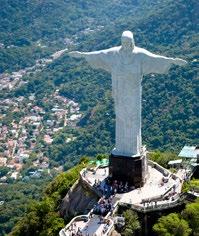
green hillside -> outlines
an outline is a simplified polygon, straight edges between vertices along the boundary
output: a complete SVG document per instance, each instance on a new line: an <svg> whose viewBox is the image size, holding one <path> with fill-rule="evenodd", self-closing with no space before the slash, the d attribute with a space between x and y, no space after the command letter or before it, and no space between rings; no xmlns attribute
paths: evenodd
<svg viewBox="0 0 199 236"><path fill-rule="evenodd" d="M99 24L103 25L108 24L114 25L114 23L118 18L126 16L127 14L136 16L136 19L141 16L153 7L158 7L166 4L169 0L165 0L161 2L157 0L139 0L141 1L133 0L124 0L126 1L119 0L111 2L107 0L101 1L93 0L80 0L76 1L62 0L6 0L1 3L3 3L3 7L0 13L0 28L1 32L0 41L6 44L23 45L27 45L31 42L41 39L46 41L55 40L68 36L72 34L76 34L78 30L82 30L88 27L94 27Z"/></svg>
<svg viewBox="0 0 199 236"><path fill-rule="evenodd" d="M77 49L86 50L91 50L104 48L119 44L121 32L127 28L135 32L135 40L138 45L146 48L154 52L169 56L182 57L188 61L188 65L182 68L173 66L168 75L157 75L145 77L143 81L143 141L149 149L174 150L177 153L184 144L198 144L197 129L197 116L198 108L197 97L198 84L197 80L198 64L195 60L198 49L197 8L197 1L193 1L187 2L182 0L177 3L169 3L167 7L159 10L146 18L133 23L131 17L117 19L118 25L114 27L107 27L105 31L88 36ZM74 130L77 139L71 144L65 144L63 137L68 135L66 129L55 138L54 142L49 149L49 154L52 159L61 163L76 163L79 156L83 154L92 156L100 152L105 152L109 153L114 142L114 114L110 91L111 83L110 76L100 71L94 71L81 60L73 60L66 55L48 66L48 68L31 80L28 86L21 88L16 94L28 93L31 86L31 92L35 92L40 97L42 92L44 94L49 86L60 88L60 93L79 102L82 110L85 114L84 118L80 121L79 128ZM60 136L62 140L62 143L58 141Z"/></svg>
<svg viewBox="0 0 199 236"><path fill-rule="evenodd" d="M4 44L4 48L0 48L0 73L7 71L17 70L24 67L33 65L35 60L49 54L59 48L64 46L65 39L75 39L78 37L82 42L82 31L88 28L96 31L96 28L101 26L106 28L106 25L113 26L119 17L126 17L126 12L136 19L146 13L153 7L165 4L169 0L165 0L161 3L157 0L148 1L150 0L126 0L124 1L120 0L111 2L107 0L102 1L94 0L80 0L76 1L58 0L6 0L1 2L2 7L0 13L0 44ZM38 44L41 44L47 48L39 47Z"/></svg>
<svg viewBox="0 0 199 236"><path fill-rule="evenodd" d="M148 76L143 79L143 131L143 142L149 150L155 149L178 152L186 144L199 144L198 131L198 103L197 94L199 90L198 85L198 57L199 45L198 12L199 6L197 0L179 0L175 2L170 0L122 0L111 1L85 0L72 1L68 0L2 0L0 4L4 7L0 10L0 43L4 43L4 47L0 49L0 73L8 71L15 71L34 64L36 59L45 57L56 51L67 47L71 50L80 50L85 51L102 49L120 44L120 36L123 30L129 29L134 32L136 45L166 56L180 57L188 61L188 65L184 67L172 67L168 75L160 75ZM47 66L40 72L27 76L23 79L29 82L8 95L0 91L0 97L25 96L35 93L37 105L49 110L51 104L46 104L43 99L46 94L51 94L59 88L60 94L76 101L80 104L81 111L84 115L76 128L65 128L55 135L53 143L48 149L46 154L50 159L51 166L63 165L66 170L79 162L80 157L85 155L93 157L98 153L105 153L109 154L114 144L114 118L113 103L111 97L111 79L109 75L101 71L93 70L82 60L77 60L70 58L66 54ZM37 188L34 184L30 183L31 192L26 190L29 184L19 183L6 190L0 190L8 200L6 205L0 209L1 215L0 236L10 231L14 224L26 209L29 199L40 199L43 185ZM66 143L69 133L77 137L73 142ZM20 194L15 197L11 194L20 187ZM73 44L65 44L65 38L72 40ZM83 32L88 28L95 30L90 33ZM40 206L36 204L33 208L37 211ZM37 46L39 42L47 47ZM17 205L21 209L14 211ZM44 217L43 211L39 217ZM52 219L58 217L52 214ZM26 195L30 196L24 201ZM19 200L23 195L23 201Z"/></svg>
<svg viewBox="0 0 199 236"><path fill-rule="evenodd" d="M70 8L74 7L74 11L70 11L67 20L76 27L72 30L81 30L82 24L78 24L80 19L86 19L89 15L85 15L85 11L95 19L94 25L98 24L101 18L103 23L110 20L116 24L106 25L105 29L102 29L91 34L82 34L79 38L79 44L71 46L73 49L88 50L95 50L109 47L120 43L120 35L123 30L128 28L134 32L137 45L144 47L154 52L163 54L169 56L181 57L188 60L188 66L181 68L173 66L168 75L158 76L149 76L143 79L143 141L149 148L162 150L169 149L177 151L185 144L197 144L198 140L196 128L197 124L197 102L196 93L198 84L197 81L197 62L192 60L197 58L198 44L198 20L197 15L198 5L196 0L189 1L181 0L177 2L168 1L161 5L156 2L156 7L152 8L145 0L144 5L153 10L148 11L144 18L141 18L143 9L135 18L131 9L129 14L127 14L127 9L130 5L130 1L122 4L116 0L112 10L110 3L104 7L101 1L94 7L90 1L83 3L79 1L73 5L66 1L57 1L56 4L62 3ZM64 136L65 130L55 138L54 144L50 147L49 154L53 160L63 163L67 161L76 163L80 155L84 154L92 156L100 152L105 152L109 153L114 142L114 115L110 92L111 86L110 76L100 71L93 71L84 61L74 60L66 55L51 64L45 69L32 77L26 78L30 82L17 90L13 95L15 96L28 94L34 92L37 96L39 103L44 93L50 93L53 89L60 88L60 94L70 98L74 99L81 104L81 109L85 114L84 118L80 121L79 128L73 131L78 138L71 144L58 145L59 135ZM62 20L60 23L62 27L67 25L62 16L64 7L61 8L57 5L56 13L54 12L55 6L50 8L52 2L41 1L37 1L33 7L27 7L33 11L31 14L32 20L38 17L39 21L45 26L38 25L40 31L45 28L48 21L50 26L54 23L54 14L58 14ZM38 35L31 30L29 31L32 36L31 41L40 38L42 34ZM38 11L35 17L33 9L40 9L40 15ZM134 2L135 9L139 9L140 5ZM51 27L52 34L47 35L51 41L51 35L55 35ZM114 18L118 12L121 6L121 14ZM62 28L56 28L59 32L63 33ZM46 7L44 12L42 12L43 3ZM69 28L66 28L67 34L71 33ZM109 10L114 14L107 14ZM75 19L69 17L71 13ZM49 11L54 13L49 15ZM27 26L31 26L27 22ZM18 34L16 29L15 34ZM102 10L97 11L98 8Z"/></svg>

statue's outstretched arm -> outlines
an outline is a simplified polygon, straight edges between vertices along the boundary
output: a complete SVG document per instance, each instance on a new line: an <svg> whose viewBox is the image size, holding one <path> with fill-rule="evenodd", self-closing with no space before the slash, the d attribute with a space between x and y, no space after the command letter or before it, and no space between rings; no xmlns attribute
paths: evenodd
<svg viewBox="0 0 199 236"><path fill-rule="evenodd" d="M167 61L172 64L179 65L177 66L182 66L187 64L187 61L179 58L175 58L167 57L159 55L154 54L149 52L148 55L151 57L162 59Z"/></svg>
<svg viewBox="0 0 199 236"><path fill-rule="evenodd" d="M183 66L187 64L187 61L179 58L170 58L168 59L172 62L171 63L179 66Z"/></svg>
<svg viewBox="0 0 199 236"><path fill-rule="evenodd" d="M76 51L72 51L68 53L69 55L70 56L76 58L85 58L87 56L92 55L96 55L100 53L100 51L88 52L82 52Z"/></svg>
<svg viewBox="0 0 199 236"><path fill-rule="evenodd" d="M143 53L144 51L143 58L143 62L142 66L143 74L147 74L154 73L163 74L168 73L168 71L170 68L172 64L180 66L186 65L188 63L184 60L179 58L175 58L167 57L155 54L152 53L146 50L142 49Z"/></svg>
<svg viewBox="0 0 199 236"><path fill-rule="evenodd" d="M83 52L75 51L69 52L69 56L76 58L84 58L88 62L90 66L96 69L102 69L108 72L112 71L111 70L111 64L112 62L111 57L111 53L109 49L107 50L103 50L88 52Z"/></svg>

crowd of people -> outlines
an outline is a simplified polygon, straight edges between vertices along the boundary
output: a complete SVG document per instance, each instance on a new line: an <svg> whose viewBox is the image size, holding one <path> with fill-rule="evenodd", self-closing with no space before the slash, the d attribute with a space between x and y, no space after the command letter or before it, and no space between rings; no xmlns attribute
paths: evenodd
<svg viewBox="0 0 199 236"><path fill-rule="evenodd" d="M118 193L124 193L129 191L132 190L132 186L130 190L130 188L128 184L128 182L123 183L125 182L114 180L110 180L112 179L107 178L103 184L100 180L95 180L94 188L95 186L103 195L103 197L99 200L98 204L94 207L94 213L100 215L106 215L108 212L113 210L113 202L114 196Z"/></svg>
<svg viewBox="0 0 199 236"><path fill-rule="evenodd" d="M113 197L111 194L111 196L107 198L104 196L99 200L97 205L95 207L94 205L93 212L93 213L97 215L104 216L108 214L108 212L112 212L113 210Z"/></svg>
<svg viewBox="0 0 199 236"><path fill-rule="evenodd" d="M129 191L132 190L132 186L130 190L130 188L127 181L125 183L121 181L116 180L112 180L108 178L107 178L105 182L105 183L102 184L102 182L98 180L95 180L94 187L95 187L99 190L100 190L102 194L106 197L110 197L111 195L115 195L117 193L124 193Z"/></svg>
<svg viewBox="0 0 199 236"><path fill-rule="evenodd" d="M124 193L129 191L130 190L129 185L127 181L125 182L115 180L111 181L112 180L107 179L107 182L110 187L112 195L113 194L120 193Z"/></svg>

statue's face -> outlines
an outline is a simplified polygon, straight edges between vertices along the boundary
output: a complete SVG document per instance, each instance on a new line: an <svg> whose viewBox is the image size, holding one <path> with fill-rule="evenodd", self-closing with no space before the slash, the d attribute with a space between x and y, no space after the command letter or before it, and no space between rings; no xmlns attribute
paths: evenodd
<svg viewBox="0 0 199 236"><path fill-rule="evenodd" d="M126 37L122 37L121 40L122 47L127 50L127 49L132 50L134 48L134 44L132 38Z"/></svg>

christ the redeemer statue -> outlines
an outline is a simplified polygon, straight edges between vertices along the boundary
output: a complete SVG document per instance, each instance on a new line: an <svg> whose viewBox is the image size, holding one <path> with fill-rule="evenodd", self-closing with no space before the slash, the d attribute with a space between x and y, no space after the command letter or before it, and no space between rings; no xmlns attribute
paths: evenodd
<svg viewBox="0 0 199 236"><path fill-rule="evenodd" d="M78 58L85 58L86 60L93 68L102 69L112 74L112 94L115 106L116 122L116 139L115 148L113 151L113 155L128 156L135 156L140 155L142 143L141 134L141 110L142 88L141 82L143 76L152 73L158 73L160 74L167 73L172 64L179 65L185 65L187 61L177 58L171 58L154 54L144 49L135 46L134 42L133 33L129 31L125 31L122 35L121 40L121 46L103 50L90 52L82 52L74 51L69 53L70 56Z"/></svg>

